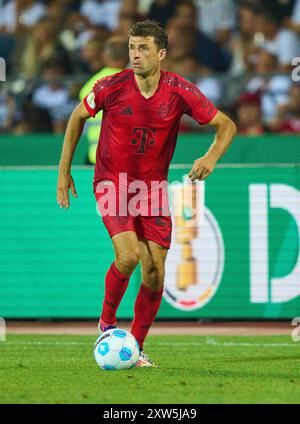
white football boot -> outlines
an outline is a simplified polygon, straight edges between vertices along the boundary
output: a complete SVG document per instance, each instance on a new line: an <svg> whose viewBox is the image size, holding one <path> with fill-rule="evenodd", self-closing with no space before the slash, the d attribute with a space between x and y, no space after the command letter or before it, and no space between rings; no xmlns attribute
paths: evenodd
<svg viewBox="0 0 300 424"><path fill-rule="evenodd" d="M145 351L141 350L139 357L135 365L135 366L140 367L152 367L159 368L159 366L154 364L148 357L144 352Z"/></svg>

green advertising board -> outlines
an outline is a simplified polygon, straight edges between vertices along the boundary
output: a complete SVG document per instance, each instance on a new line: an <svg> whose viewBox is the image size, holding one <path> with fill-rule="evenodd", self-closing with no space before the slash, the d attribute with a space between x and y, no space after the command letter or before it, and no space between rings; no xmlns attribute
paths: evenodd
<svg viewBox="0 0 300 424"><path fill-rule="evenodd" d="M293 163L299 161L299 135L267 134L263 136L247 136L237 135L232 146L220 160L221 164L249 163L253 164L260 163ZM10 134L0 134L0 166L52 166L56 166L59 162L64 136L61 134L49 134L39 133L37 134L16 135ZM213 141L214 136L214 132L204 133L199 133L183 133L179 134L177 143L172 162L174 164L185 164L190 163L196 158L205 153ZM73 165L85 165L87 162L88 150L88 141L86 135L83 134L77 146L73 161Z"/></svg>
<svg viewBox="0 0 300 424"><path fill-rule="evenodd" d="M199 192L204 189L204 201L205 207L198 225L198 233L192 242L193 258L196 262L197 283L182 291L176 287L174 274L178 274L178 264L182 260L176 240L170 252L166 266L168 276L165 283L167 292L170 284L170 294L165 294L165 298L176 309L164 308L164 317L173 317L180 309L185 317L270 318L288 318L298 316L300 305L300 268L299 245L300 211L300 180L299 167L293 165L282 167L223 167L218 169L205 181L205 187L199 187ZM182 180L182 170L173 170L172 179Z"/></svg>
<svg viewBox="0 0 300 424"><path fill-rule="evenodd" d="M197 227L189 233L189 255L184 254L184 247L178 236L179 227L173 218L173 241L166 263L165 291L158 317L166 318L292 318L300 314L300 268L299 245L300 211L300 166L291 165L247 166L222 165L203 183L197 183ZM97 212L92 190L92 168L74 168L73 175L79 197L71 200L70 210L61 210L56 203L56 185L57 171L53 169L7 169L0 170L0 316L6 318L98 318L102 303L105 273L114 259L111 242ZM128 290L119 308L119 318L132 318L134 301L141 282L141 269L137 269L131 279ZM169 177L171 194L186 184L184 177L191 168L183 165L171 166Z"/></svg>

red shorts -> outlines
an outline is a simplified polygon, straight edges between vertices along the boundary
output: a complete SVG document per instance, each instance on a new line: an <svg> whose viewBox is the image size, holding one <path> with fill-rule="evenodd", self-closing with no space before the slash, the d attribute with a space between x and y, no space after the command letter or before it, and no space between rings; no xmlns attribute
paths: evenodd
<svg viewBox="0 0 300 424"><path fill-rule="evenodd" d="M164 209L160 207L154 214L140 212L140 213L136 215L136 211L131 213L129 205L133 195L127 193L121 208L119 200L119 190L117 189L113 196L108 194L107 192L100 192L95 190L95 195L98 206L98 209L102 217L103 222L111 238L115 235L127 231L134 231L137 235L138 239L145 239L153 241L169 250L171 244L172 222L168 208ZM108 199L116 198L116 206L108 212L107 203L104 202L104 195ZM105 212L103 207L106 203ZM168 214L166 214L166 210L168 210ZM146 210L149 212L150 208Z"/></svg>

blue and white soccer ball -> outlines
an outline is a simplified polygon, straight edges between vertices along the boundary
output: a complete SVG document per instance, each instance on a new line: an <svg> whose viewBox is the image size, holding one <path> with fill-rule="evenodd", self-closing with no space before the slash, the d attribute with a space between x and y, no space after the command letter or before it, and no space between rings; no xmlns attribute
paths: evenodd
<svg viewBox="0 0 300 424"><path fill-rule="evenodd" d="M94 347L94 356L97 363L103 370L119 370L132 368L137 362L139 355L139 346L134 336L128 331L121 329L112 329L103 333L97 340Z"/></svg>

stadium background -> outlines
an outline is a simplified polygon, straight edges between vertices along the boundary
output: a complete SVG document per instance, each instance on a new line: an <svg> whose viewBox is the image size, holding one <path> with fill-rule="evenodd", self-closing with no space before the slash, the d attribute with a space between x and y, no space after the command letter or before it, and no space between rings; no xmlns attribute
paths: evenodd
<svg viewBox="0 0 300 424"><path fill-rule="evenodd" d="M205 220L198 239L193 241L193 253L201 280L194 286L180 292L172 286L164 297L158 317L165 319L292 319L299 314L300 277L299 236L300 216L299 171L300 93L295 58L300 55L300 1L233 1L227 0L163 1L84 1L60 0L35 2L30 0L0 0L0 56L6 60L6 80L0 83L0 315L8 320L14 318L97 319L102 301L104 275L113 257L110 242L95 208L91 184L93 168L90 152L91 142L86 134L81 138L75 158L73 174L79 195L68 211L61 211L56 204L55 194L58 162L67 120L78 101L80 90L85 82L105 65L102 53L106 41L112 37L125 44L129 27L138 19L157 19L169 31L170 43L165 69L180 73L193 82L222 110L228 113L238 125L239 133L230 149L205 184ZM194 160L205 152L214 137L209 127L201 127L184 117L170 172L170 181L183 182ZM119 318L132 318L133 304L141 279L139 268L135 273L120 309ZM166 288L180 260L180 247L174 245L167 268Z"/></svg>

